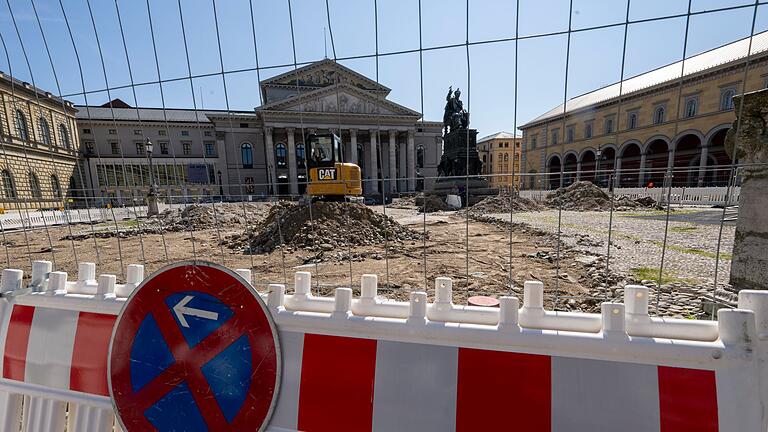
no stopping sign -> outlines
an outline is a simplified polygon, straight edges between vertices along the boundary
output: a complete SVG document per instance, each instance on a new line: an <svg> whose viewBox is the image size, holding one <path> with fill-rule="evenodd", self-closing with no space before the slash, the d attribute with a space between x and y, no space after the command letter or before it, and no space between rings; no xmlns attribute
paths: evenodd
<svg viewBox="0 0 768 432"><path fill-rule="evenodd" d="M109 390L119 421L127 432L152 430L167 431L182 431L263 430L267 425L276 401L280 375L279 343L275 326L265 305L253 288L235 273L221 266L210 263L188 261L167 266L144 281L128 299L116 322L109 352Z"/></svg>

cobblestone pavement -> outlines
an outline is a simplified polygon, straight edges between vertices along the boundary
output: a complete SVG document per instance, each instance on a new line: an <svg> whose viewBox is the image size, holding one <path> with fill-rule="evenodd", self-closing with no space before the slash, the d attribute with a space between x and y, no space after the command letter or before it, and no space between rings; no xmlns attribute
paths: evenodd
<svg viewBox="0 0 768 432"><path fill-rule="evenodd" d="M632 275L656 274L653 278L657 278L661 263L665 229L664 211L646 211L642 212L617 212L613 213L610 259L610 268ZM667 246L664 255L664 277L699 284L711 284L714 280L719 225L676 221L670 220L667 232ZM584 212L562 211L562 242L581 251L599 255L606 255L610 212ZM512 215L512 221L524 223L554 234L557 232L558 218L557 209L537 212L517 213ZM723 227L720 251L718 282L726 282L729 278L731 254L736 227L727 225ZM676 215L699 212L706 216L721 215L722 209L683 208L672 211ZM510 214L493 214L489 216L506 221L510 220ZM658 221L647 216L661 216Z"/></svg>

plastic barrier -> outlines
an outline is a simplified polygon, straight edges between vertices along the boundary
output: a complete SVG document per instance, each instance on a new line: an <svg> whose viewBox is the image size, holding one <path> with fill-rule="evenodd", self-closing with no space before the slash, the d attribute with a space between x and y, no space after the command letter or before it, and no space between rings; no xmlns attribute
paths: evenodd
<svg viewBox="0 0 768 432"><path fill-rule="evenodd" d="M500 308L478 308L451 304L451 279L436 278L435 302L429 304L426 293L412 292L409 302L396 302L377 297L375 275L362 276L361 297L353 300L351 288L338 288L333 299L311 296L311 274L299 271L294 295L286 295L284 285L271 284L263 295L279 330L283 365L278 402L268 430L441 431L450 430L605 431L766 431L765 404L768 397L765 363L768 344L768 292L741 291L738 310L719 310L717 322L665 319L648 316L648 288L633 285L625 288L625 304L604 303L600 314L559 313L543 310L543 284L526 282L522 309L516 297L502 297ZM127 284L117 284L114 275L97 276L93 264L81 263L76 281L68 281L66 272L53 272L49 262L35 262L29 284L23 287L21 270L3 270L1 285L0 320L0 431L53 431L111 431L116 429L107 387L106 362L113 323L126 298L144 277L142 266L129 266ZM241 269L236 272L250 281L250 271Z"/></svg>

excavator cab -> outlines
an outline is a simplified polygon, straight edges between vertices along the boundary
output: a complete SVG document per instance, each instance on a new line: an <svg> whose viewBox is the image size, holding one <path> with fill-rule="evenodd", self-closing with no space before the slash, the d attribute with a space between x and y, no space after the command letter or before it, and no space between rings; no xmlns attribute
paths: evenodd
<svg viewBox="0 0 768 432"><path fill-rule="evenodd" d="M306 141L307 166L309 173L309 183L306 191L310 196L324 198L330 200L341 200L347 197L362 196L361 170L357 164L344 163L341 140L338 136L332 133L322 133L320 134L308 134Z"/></svg>

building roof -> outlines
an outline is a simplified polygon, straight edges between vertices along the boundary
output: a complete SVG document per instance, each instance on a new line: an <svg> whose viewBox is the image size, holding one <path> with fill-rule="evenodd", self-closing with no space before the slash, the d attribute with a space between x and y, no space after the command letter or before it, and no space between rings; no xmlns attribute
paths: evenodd
<svg viewBox="0 0 768 432"><path fill-rule="evenodd" d="M13 87L14 91L23 91L35 95L42 99L50 99L54 104L66 106L67 109L72 110L74 109L73 104L71 102L56 96L45 90L36 87L27 82L22 81L7 74L0 70L0 81L5 83Z"/></svg>
<svg viewBox="0 0 768 432"><path fill-rule="evenodd" d="M681 72L684 77L691 76L713 68L744 60L748 57L750 38L748 37L713 49L677 62L672 63L650 71L573 98L566 102L565 110L562 104L522 125L519 129L524 129L537 123L562 116L564 112L568 114L621 96L625 97L648 88L681 79ZM752 36L751 54L768 52L768 32L762 32Z"/></svg>
<svg viewBox="0 0 768 432"><path fill-rule="evenodd" d="M494 134L483 137L478 140L477 143L482 143L488 141L499 139L512 139L516 138L515 134L513 134L508 132L502 131Z"/></svg>
<svg viewBox="0 0 768 432"><path fill-rule="evenodd" d="M114 116L114 120L119 121L165 122L166 121L174 123L184 122L191 123L211 123L209 116L214 117L226 116L229 112L225 110L200 110L178 109L146 108L109 108L109 102L104 106L77 106L78 111L76 115L77 120L86 121L90 120L99 121L112 121ZM241 112L232 111L232 114L241 115L246 114L255 115L253 111Z"/></svg>

